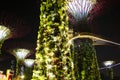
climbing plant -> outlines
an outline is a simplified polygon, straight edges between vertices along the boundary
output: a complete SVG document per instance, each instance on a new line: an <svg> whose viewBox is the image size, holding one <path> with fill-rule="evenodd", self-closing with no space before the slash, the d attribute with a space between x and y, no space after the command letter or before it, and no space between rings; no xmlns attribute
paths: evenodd
<svg viewBox="0 0 120 80"><path fill-rule="evenodd" d="M74 40L73 48L72 51L74 52L74 56L73 59L74 57L75 74L76 80L101 80L100 75L98 68L97 58L96 56L96 52L94 47L91 42L93 42L89 39L83 39L77 38L79 39Z"/></svg>
<svg viewBox="0 0 120 80"><path fill-rule="evenodd" d="M33 73L32 80L74 80L73 62L72 62L70 50L68 42L69 38L68 37L68 19L66 13L66 9L65 4L66 6L66 0L41 0L40 7L40 24L38 32L37 44L36 53L36 65L35 63Z"/></svg>

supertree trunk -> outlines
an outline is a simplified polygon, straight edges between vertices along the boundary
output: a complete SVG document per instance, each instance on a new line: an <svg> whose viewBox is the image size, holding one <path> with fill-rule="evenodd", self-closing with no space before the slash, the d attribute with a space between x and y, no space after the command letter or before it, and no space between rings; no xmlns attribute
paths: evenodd
<svg viewBox="0 0 120 80"><path fill-rule="evenodd" d="M74 41L72 52L74 52L74 62L75 74L76 80L101 80L99 71L98 66L97 60L96 53L94 46L92 45L92 41L89 39L81 39L79 38L75 40Z"/></svg>
<svg viewBox="0 0 120 80"><path fill-rule="evenodd" d="M66 0L41 0L40 7L40 24L38 32L37 46L36 51L36 58L33 73L32 80L74 80L74 74L73 67L73 63L71 58L70 47L68 43L68 20L66 14L66 9L65 4L66 6Z"/></svg>
<svg viewBox="0 0 120 80"><path fill-rule="evenodd" d="M26 67L24 73L25 77L24 80L30 80L32 77L32 68L30 67Z"/></svg>

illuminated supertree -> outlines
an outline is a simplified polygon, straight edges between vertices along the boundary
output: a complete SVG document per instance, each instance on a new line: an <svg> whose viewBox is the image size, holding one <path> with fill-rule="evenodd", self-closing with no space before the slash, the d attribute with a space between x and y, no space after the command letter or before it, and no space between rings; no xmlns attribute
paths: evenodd
<svg viewBox="0 0 120 80"><path fill-rule="evenodd" d="M0 25L0 41L2 41L6 39L10 36L10 29L2 25Z"/></svg>
<svg viewBox="0 0 120 80"><path fill-rule="evenodd" d="M85 19L85 22L87 18L89 13L93 8L95 3L97 3L95 1L85 0L70 0L72 1L68 1L68 7L67 5L68 9L67 9L69 13L73 15L76 20L76 21L80 21L80 24L82 20L83 22Z"/></svg>
<svg viewBox="0 0 120 80"><path fill-rule="evenodd" d="M112 67L115 62L111 60L107 61L104 61L103 63L106 68L107 72L107 76L108 76L110 80L113 80L114 78L114 72Z"/></svg>
<svg viewBox="0 0 120 80"><path fill-rule="evenodd" d="M35 60L33 59L25 59L24 62L25 67L24 72L24 76L25 74L24 80L30 80L32 78L32 74L33 66L35 62Z"/></svg>
<svg viewBox="0 0 120 80"><path fill-rule="evenodd" d="M73 62L72 62L70 50L70 45L68 43L68 19L66 13L66 9L65 4L66 6L66 0L41 0L40 7L40 24L38 32L37 46L36 51L36 58L34 67L32 80L74 80Z"/></svg>
<svg viewBox="0 0 120 80"><path fill-rule="evenodd" d="M11 33L10 29L2 25L0 25L0 55L1 53L1 49L2 45L6 39L10 37L10 33Z"/></svg>
<svg viewBox="0 0 120 80"><path fill-rule="evenodd" d="M90 33L90 26L89 28L87 22L89 18L89 14L91 10L92 10L95 5L96 1L94 0L70 0L72 1L68 1L67 8L67 10L69 18L69 24L71 25L68 25L73 27L71 28L73 28L75 32L80 32L80 31L84 32L88 32L89 31Z"/></svg>
<svg viewBox="0 0 120 80"><path fill-rule="evenodd" d="M21 69L22 65L23 67L23 62L26 56L29 54L30 50L26 49L19 48L12 50L11 53L12 54L15 56L16 60L16 75L20 75Z"/></svg>
<svg viewBox="0 0 120 80"><path fill-rule="evenodd" d="M88 37L86 38L82 37L84 38L78 38L74 39L72 44L71 46L71 50L74 55L73 54L74 66L76 80L101 80L100 78L100 74L99 72L97 60L96 53L94 46L92 45L93 43L92 38ZM71 27L73 31L72 35L73 33L73 37L72 40L76 35L80 34L81 37L81 33L85 32L89 33L91 32L90 28L88 24L89 14L90 12L94 7L96 3L96 1L94 0L70 0L72 1L68 1L67 8L68 9L67 12L69 17L70 15L69 19L69 23L70 29Z"/></svg>
<svg viewBox="0 0 120 80"><path fill-rule="evenodd" d="M27 59L25 58L30 58L31 54L33 59L34 57L34 55L33 55L35 52L35 50L34 50L36 46L35 44L30 41L30 42L26 40L27 41L23 41L19 39L18 40L16 39L12 39L7 41L6 41L3 46L3 51L6 50L7 50L7 52L13 55L15 59L16 64L13 66L16 66L11 69L14 70L14 78L17 80L17 78L24 78L26 80L30 80L31 76L32 78L32 73L33 67L32 66L34 62L35 61L31 59Z"/></svg>

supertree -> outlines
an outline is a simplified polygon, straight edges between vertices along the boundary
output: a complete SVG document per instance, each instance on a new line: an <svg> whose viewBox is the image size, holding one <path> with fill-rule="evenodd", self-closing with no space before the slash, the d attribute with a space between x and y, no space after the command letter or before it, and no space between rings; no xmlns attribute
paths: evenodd
<svg viewBox="0 0 120 80"><path fill-rule="evenodd" d="M11 33L10 29L3 25L0 25L0 55L1 53L1 48L5 40L9 38L10 37L10 33Z"/></svg>
<svg viewBox="0 0 120 80"><path fill-rule="evenodd" d="M96 1L94 0L70 0L72 1L68 1L67 7L67 11L69 18L69 24L70 28L74 29L74 32L79 32L77 33L82 32L90 32L90 27L88 26L89 14L91 10L92 10L96 3Z"/></svg>
<svg viewBox="0 0 120 80"><path fill-rule="evenodd" d="M72 57L73 57L74 62L75 74L76 80L101 80L98 66L97 58L95 49L93 45L92 46L93 42L93 41L91 37L82 38L80 37L74 38L75 36L79 34L81 37L81 35L84 36L83 32L85 33L89 33L91 32L90 27L88 24L88 19L89 21L90 14L89 14L91 10L95 7L96 1L94 0L70 0L72 1L68 1L67 6L67 11L69 18L69 26L73 33L72 34L73 36L71 40L70 39L70 43L72 41L71 47L71 51L73 55Z"/></svg>
<svg viewBox="0 0 120 80"><path fill-rule="evenodd" d="M37 44L36 53L36 58L33 73L32 80L74 80L73 62L72 62L70 50L70 45L68 43L68 19L66 13L66 9L65 4L66 6L66 0L41 0L40 7L40 24L38 32Z"/></svg>
<svg viewBox="0 0 120 80"><path fill-rule="evenodd" d="M1 12L0 15L0 54L3 55L1 53L3 48L2 47L7 39L21 37L26 35L30 30L28 26L28 23L21 18L17 15L12 13L6 12Z"/></svg>

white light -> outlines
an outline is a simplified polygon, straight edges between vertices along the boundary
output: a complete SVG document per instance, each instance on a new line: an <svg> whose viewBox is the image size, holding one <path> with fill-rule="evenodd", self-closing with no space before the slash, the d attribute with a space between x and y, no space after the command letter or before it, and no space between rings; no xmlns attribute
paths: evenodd
<svg viewBox="0 0 120 80"><path fill-rule="evenodd" d="M20 77L22 79L26 78L24 77L26 76L22 74Z"/></svg>
<svg viewBox="0 0 120 80"><path fill-rule="evenodd" d="M114 62L115 61L104 61L103 64L107 67L111 66Z"/></svg>
<svg viewBox="0 0 120 80"><path fill-rule="evenodd" d="M67 9L69 13L73 15L76 20L82 20L88 16L88 14L93 7L94 3L93 1L87 0L71 0L73 1L68 1L67 8L69 9Z"/></svg>
<svg viewBox="0 0 120 80"><path fill-rule="evenodd" d="M68 70L67 66L64 66L63 69L67 71Z"/></svg>
<svg viewBox="0 0 120 80"><path fill-rule="evenodd" d="M74 43L72 42L74 41L70 40L67 42L71 45Z"/></svg>
<svg viewBox="0 0 120 80"><path fill-rule="evenodd" d="M3 74L3 71L0 70L0 74Z"/></svg>
<svg viewBox="0 0 120 80"><path fill-rule="evenodd" d="M34 64L35 60L33 59L25 59L24 62L25 66L30 67Z"/></svg>
<svg viewBox="0 0 120 80"><path fill-rule="evenodd" d="M5 39L9 37L8 36L10 35L10 29L4 26L0 25L0 41Z"/></svg>
<svg viewBox="0 0 120 80"><path fill-rule="evenodd" d="M16 58L18 58L20 60L26 59L25 58L30 51L26 49L14 49L13 52Z"/></svg>
<svg viewBox="0 0 120 80"><path fill-rule="evenodd" d="M52 69L52 65L47 64L49 65L46 66L48 70L51 69Z"/></svg>
<svg viewBox="0 0 120 80"><path fill-rule="evenodd" d="M57 41L57 38L55 37L53 37L53 41Z"/></svg>
<svg viewBox="0 0 120 80"><path fill-rule="evenodd" d="M51 79L55 78L55 75L51 72L49 73L48 74L49 78Z"/></svg>

